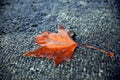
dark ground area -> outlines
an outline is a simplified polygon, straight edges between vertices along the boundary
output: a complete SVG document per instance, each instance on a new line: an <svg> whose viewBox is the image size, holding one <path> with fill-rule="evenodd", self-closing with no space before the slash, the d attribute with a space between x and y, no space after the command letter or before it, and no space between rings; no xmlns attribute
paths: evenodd
<svg viewBox="0 0 120 80"><path fill-rule="evenodd" d="M0 80L120 80L120 24L119 4L117 1L113 0L0 0ZM28 57L26 58L22 56L25 52L31 51L35 49L37 49L38 46L34 43L34 37L41 32L50 30L48 31L56 32L57 30L57 24L61 24L75 33L74 39L75 41L80 43L89 44L115 53L115 57L112 59L104 53L94 50L83 47L77 47L74 54L74 58L69 65L67 62L65 62L61 64L56 68L54 67L53 62L52 60L48 61L50 60L40 58Z"/></svg>

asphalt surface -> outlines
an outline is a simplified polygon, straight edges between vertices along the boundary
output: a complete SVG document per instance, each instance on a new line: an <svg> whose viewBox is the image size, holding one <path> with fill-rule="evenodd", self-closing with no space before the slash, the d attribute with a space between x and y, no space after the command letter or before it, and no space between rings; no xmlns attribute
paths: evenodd
<svg viewBox="0 0 120 80"><path fill-rule="evenodd" d="M120 76L120 13L119 4L117 1L113 0L0 0L0 80L119 80ZM105 50L111 51L115 53L115 56L112 60L110 57L103 53L96 50L90 49L83 47L77 47L74 53L74 59L72 59L70 65L66 62L62 63L58 67L54 67L54 63L53 60L49 60L42 58L27 57L27 58L23 57L23 53L34 50L38 48L34 41L34 37L40 33L46 31L48 31L57 32L57 28L58 24L60 24L74 32L75 34L73 38L76 42L81 43L92 45L101 48Z"/></svg>

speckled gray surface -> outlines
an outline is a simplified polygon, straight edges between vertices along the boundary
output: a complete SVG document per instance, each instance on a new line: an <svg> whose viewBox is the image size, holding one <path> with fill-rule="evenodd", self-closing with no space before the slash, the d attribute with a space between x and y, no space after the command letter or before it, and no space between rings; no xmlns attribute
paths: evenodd
<svg viewBox="0 0 120 80"><path fill-rule="evenodd" d="M120 23L119 6L115 0L0 0L0 80L118 80L119 77L120 79ZM115 57L112 59L105 54L95 50L89 49L84 47L80 47L76 48L74 55L74 58L69 65L67 62L65 62L61 64L56 68L54 67L52 59L51 61L50 61L46 59L30 57L26 58L22 56L25 52L30 51L37 49L38 46L34 43L34 37L41 32L50 30L48 31L56 32L57 30L57 24L61 24L75 33L74 40L80 43L90 44L91 45L102 48L106 50L115 52Z"/></svg>

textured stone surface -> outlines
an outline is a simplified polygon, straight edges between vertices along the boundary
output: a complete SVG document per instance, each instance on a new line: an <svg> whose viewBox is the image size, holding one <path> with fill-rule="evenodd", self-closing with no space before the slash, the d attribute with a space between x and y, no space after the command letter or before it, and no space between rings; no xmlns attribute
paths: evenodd
<svg viewBox="0 0 120 80"><path fill-rule="evenodd" d="M0 80L56 80L117 80L120 76L120 33L120 23L119 6L117 2L113 0L0 0ZM34 37L41 32L46 31L57 31L57 24L61 24L75 33L74 40L80 43L90 44L94 46L102 48L106 50L115 52L116 56L112 59L111 59L105 54L98 51L82 47L78 47L75 52L74 57L75 58L71 61L71 65L65 62L60 65L56 68L54 67L53 62L46 59L30 57L26 58L25 59L22 55L26 52L31 50L37 49L38 46L34 43Z"/></svg>

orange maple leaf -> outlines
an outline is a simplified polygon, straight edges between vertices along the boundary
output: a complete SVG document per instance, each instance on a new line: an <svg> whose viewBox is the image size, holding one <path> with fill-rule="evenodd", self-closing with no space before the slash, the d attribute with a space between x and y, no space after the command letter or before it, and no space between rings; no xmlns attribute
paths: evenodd
<svg viewBox="0 0 120 80"><path fill-rule="evenodd" d="M70 62L70 60L73 56L74 49L76 48L77 44L76 42L71 39L69 31L68 31L63 28L64 27L60 25L58 29L58 33L44 32L40 35L36 36L36 38L35 42L40 46L41 46L40 48L34 51L30 52L24 54L24 56L28 56L32 55L36 57L45 57L49 59L53 59L55 63L54 65L56 66L62 62L65 61Z"/></svg>
<svg viewBox="0 0 120 80"><path fill-rule="evenodd" d="M27 57L32 55L32 56L40 58L38 57L44 57L48 59L53 59L54 61L54 65L57 66L64 61L70 62L70 61L73 57L73 53L75 49L78 45L76 41L75 43L75 41L71 39L70 35L71 35L70 31L65 29L64 28L63 26L59 25L58 29L58 33L46 32L44 32L40 35L36 36L35 42L41 47L33 51L25 53L23 56ZM79 46L86 46L86 47L98 50L107 54L112 58L114 55L114 53L110 52L97 48L93 46L91 46L84 44L79 44Z"/></svg>

